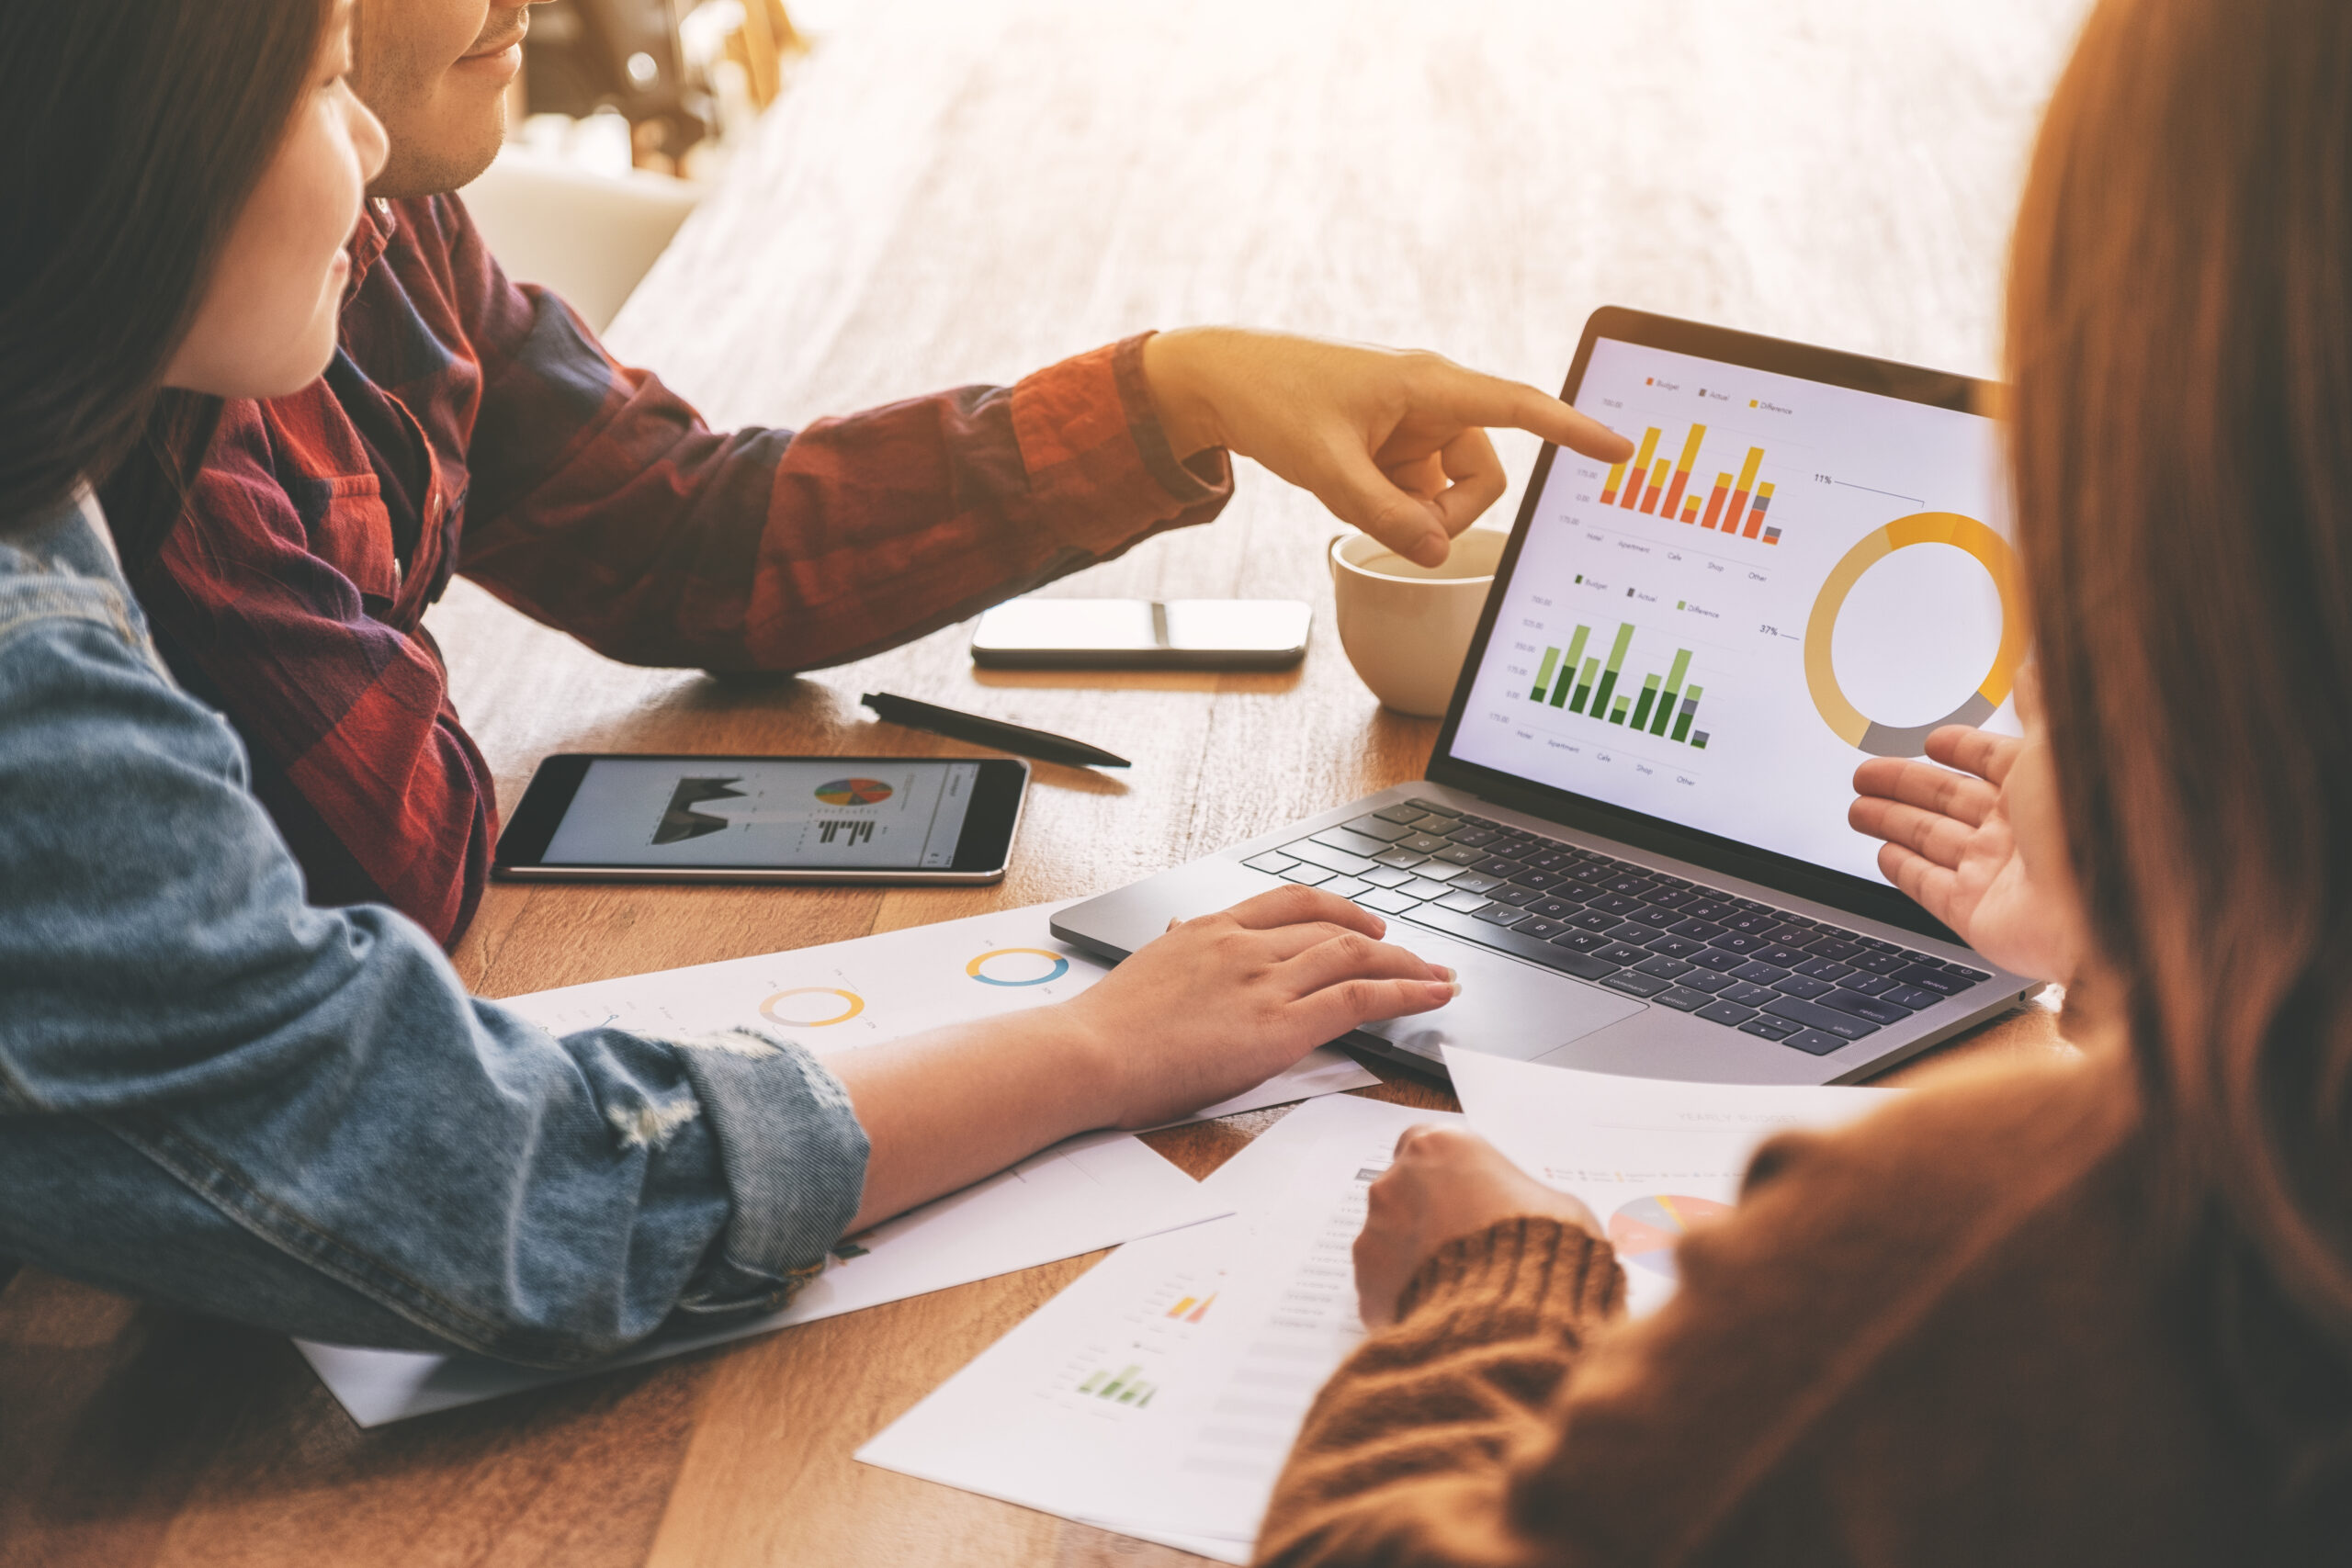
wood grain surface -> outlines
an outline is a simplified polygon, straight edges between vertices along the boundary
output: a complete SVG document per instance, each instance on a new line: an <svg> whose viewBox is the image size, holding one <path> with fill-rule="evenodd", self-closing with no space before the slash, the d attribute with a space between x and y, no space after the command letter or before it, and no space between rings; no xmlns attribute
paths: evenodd
<svg viewBox="0 0 2352 1568"><path fill-rule="evenodd" d="M1170 8L1111 0L867 0L820 39L748 152L615 323L613 345L695 399L717 423L792 423L958 381L997 381L1139 329L1216 319L1430 347L1481 367L1555 386L1589 310L1624 303L1975 373L1992 372L2004 234L2033 122L2084 7L2080 0L1603 5L1589 0L1206 0ZM1086 1268L1082 1258L565 1387L360 1433L282 1340L24 1270L0 1291L0 1562L8 1564L1145 1564L1196 1559L854 1463L852 1450ZM1150 543L1056 590L1104 595L1307 597L1318 609L1310 657L1295 675L1078 677L976 672L956 628L842 671L736 681L614 665L460 583L432 615L463 711L511 807L538 757L560 750L925 754L972 750L869 721L856 694L882 688L1079 736L1136 760L1118 776L1041 765L1013 870L1001 887L911 890L493 886L456 956L468 981L491 997L806 944L1111 887L1419 772L1435 726L1382 712L1348 670L1333 635L1321 551L1337 526L1309 500L1249 470L1222 522ZM1281 1114L1265 1111L1153 1138L1160 1151L1200 1176ZM2060 1051L2046 1013L2026 1010L1939 1055ZM1443 1093L1400 1077L1382 1095L1442 1107ZM1523 478L1534 444L1511 436L1503 451Z"/></svg>

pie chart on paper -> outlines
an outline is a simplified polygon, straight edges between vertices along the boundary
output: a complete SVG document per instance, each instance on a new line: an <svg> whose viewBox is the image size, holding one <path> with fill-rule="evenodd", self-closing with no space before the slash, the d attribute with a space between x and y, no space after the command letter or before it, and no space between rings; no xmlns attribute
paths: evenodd
<svg viewBox="0 0 2352 1568"><path fill-rule="evenodd" d="M869 778L851 777L829 782L814 791L815 796L821 804L835 807L878 806L889 799L894 792L888 784Z"/></svg>
<svg viewBox="0 0 2352 1568"><path fill-rule="evenodd" d="M1634 1200L1618 1208L1608 1222L1609 1236L1622 1261L1671 1278L1676 1275L1674 1249L1686 1234L1732 1212L1732 1205L1696 1197L1675 1195L1656 1195Z"/></svg>

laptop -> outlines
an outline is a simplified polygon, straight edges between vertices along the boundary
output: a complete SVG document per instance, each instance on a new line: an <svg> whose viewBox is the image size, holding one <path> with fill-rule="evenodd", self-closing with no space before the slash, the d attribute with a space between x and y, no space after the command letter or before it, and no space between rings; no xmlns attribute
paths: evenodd
<svg viewBox="0 0 2352 1568"><path fill-rule="evenodd" d="M1562 398L1637 443L1634 457L1612 468L1547 445L1539 457L1423 779L1365 797L1061 912L1054 934L1101 956L1123 958L1167 927L1291 882L1325 887L1384 916L1392 940L1460 973L1463 993L1443 1010L1369 1026L1347 1042L1439 1075L1445 1045L1623 1076L1730 1082L1819 1083L1858 1081L2018 1003L2034 986L1976 954L1879 875L1875 842L1847 825L1854 768L1871 756L1917 757L1933 728L1956 722L2018 734L2012 691L2029 635L2010 554L2006 479L1987 383L1614 307L1587 322Z"/></svg>

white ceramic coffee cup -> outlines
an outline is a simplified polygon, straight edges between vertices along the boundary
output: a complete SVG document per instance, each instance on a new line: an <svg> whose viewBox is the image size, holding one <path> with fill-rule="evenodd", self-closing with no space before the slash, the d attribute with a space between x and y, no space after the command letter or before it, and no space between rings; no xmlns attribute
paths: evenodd
<svg viewBox="0 0 2352 1568"><path fill-rule="evenodd" d="M1453 539L1446 562L1431 569L1414 564L1368 535L1356 534L1334 537L1329 552L1340 635L1351 665L1385 706L1417 716L1441 716L1446 709L1489 592L1508 536L1497 530L1472 528Z"/></svg>

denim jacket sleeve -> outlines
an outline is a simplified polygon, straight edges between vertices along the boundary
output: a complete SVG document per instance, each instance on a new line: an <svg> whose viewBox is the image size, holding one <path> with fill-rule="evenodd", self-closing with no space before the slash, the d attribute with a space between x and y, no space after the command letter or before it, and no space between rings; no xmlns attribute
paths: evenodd
<svg viewBox="0 0 2352 1568"><path fill-rule="evenodd" d="M480 1352L535 1366L573 1367L643 1337L673 1314L775 1306L819 1266L860 1202L867 1143L836 1079L799 1046L757 1033L662 1041L607 1027L556 1038L494 1005L469 998L429 936L389 908L307 907L300 871L245 785L243 753L227 725L162 676L109 559L80 571L0 543L0 1249L71 1274L291 1333L343 1342Z"/></svg>

